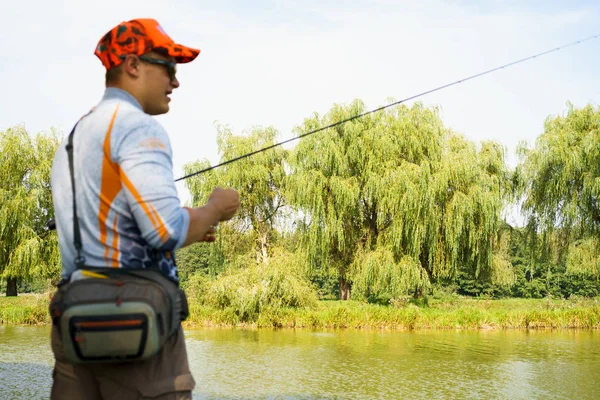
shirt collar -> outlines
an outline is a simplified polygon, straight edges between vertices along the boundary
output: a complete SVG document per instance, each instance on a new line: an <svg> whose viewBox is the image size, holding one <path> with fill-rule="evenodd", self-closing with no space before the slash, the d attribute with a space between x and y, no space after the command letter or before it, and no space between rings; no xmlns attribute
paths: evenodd
<svg viewBox="0 0 600 400"><path fill-rule="evenodd" d="M141 104L128 92L122 89L114 87L106 87L102 100L111 100L115 99L124 101L142 110Z"/></svg>

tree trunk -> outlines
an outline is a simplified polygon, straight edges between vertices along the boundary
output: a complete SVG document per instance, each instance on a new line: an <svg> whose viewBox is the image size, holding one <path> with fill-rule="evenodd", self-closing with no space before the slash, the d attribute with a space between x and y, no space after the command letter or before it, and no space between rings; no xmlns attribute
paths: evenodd
<svg viewBox="0 0 600 400"><path fill-rule="evenodd" d="M6 292L6 296L17 296L17 279L15 278L8 278L7 281Z"/></svg>
<svg viewBox="0 0 600 400"><path fill-rule="evenodd" d="M350 299L351 289L351 285L344 277L340 277L339 280L339 296L340 300L348 300Z"/></svg>
<svg viewBox="0 0 600 400"><path fill-rule="evenodd" d="M422 249L420 256L420 261L422 268L426 271L429 282L433 281L432 280L432 272L429 267L428 262L428 252L426 249ZM424 287L416 285L414 290L413 297L415 299L420 299L424 297Z"/></svg>
<svg viewBox="0 0 600 400"><path fill-rule="evenodd" d="M261 253L262 261L264 264L268 264L268 250L267 252L268 240L267 233L265 233L261 235L260 240L260 249Z"/></svg>
<svg viewBox="0 0 600 400"><path fill-rule="evenodd" d="M420 286L416 286L415 289L413 296L414 299L418 299L423 298L424 294L424 288Z"/></svg>

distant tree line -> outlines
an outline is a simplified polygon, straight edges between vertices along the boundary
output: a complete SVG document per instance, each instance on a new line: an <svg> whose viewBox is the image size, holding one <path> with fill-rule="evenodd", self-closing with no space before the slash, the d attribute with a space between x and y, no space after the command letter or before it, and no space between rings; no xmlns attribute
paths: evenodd
<svg viewBox="0 0 600 400"><path fill-rule="evenodd" d="M576 110L570 103L564 116L549 116L533 147L521 142L517 168L507 167L505 149L494 141L474 142L444 126L436 108L417 103L409 107L403 105L370 115L300 139L292 149L277 147L186 180L194 206L203 204L214 186L236 187L243 201L238 216L220 225L216 243L201 243L176 251L182 283L196 280L195 291L207 291L210 284L244 285L240 277L253 273L258 283L261 276L294 276L294 288L305 287L321 298L355 299L383 303L404 296L422 297L437 287L470 296L544 297L595 296L599 295L600 161L600 109L589 106ZM57 278L60 269L56 235L44 229L44 222L53 215L49 186L49 168L59 140L55 132L30 136L21 125L0 133L0 276L6 284L7 294L16 294L17 281L24 287L32 280ZM227 126L217 125L217 145L222 162L278 142L278 132L272 127L258 127L236 135ZM326 115L311 114L293 132L298 135L367 111L359 99L347 105L334 105ZM506 223L505 213L513 206L521 204L526 226L516 227ZM208 167L208 160L198 160L183 167L186 174Z"/></svg>

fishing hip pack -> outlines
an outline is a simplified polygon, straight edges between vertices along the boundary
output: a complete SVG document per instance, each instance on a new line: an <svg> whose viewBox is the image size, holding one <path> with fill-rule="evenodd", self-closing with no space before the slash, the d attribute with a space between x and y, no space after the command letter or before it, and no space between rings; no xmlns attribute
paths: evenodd
<svg viewBox="0 0 600 400"><path fill-rule="evenodd" d="M185 320L188 315L187 301L184 291L158 271L148 270L106 269L95 268L82 270L96 275L64 284L56 292L50 304L50 311L53 321L57 328L67 360L72 363L92 363L138 361L146 359L158 353L166 341L179 330L181 321Z"/></svg>
<svg viewBox="0 0 600 400"><path fill-rule="evenodd" d="M153 265L150 269L105 268L86 265L82 252L81 234L77 215L73 166L73 141L74 127L70 134L67 148L73 193L74 233L74 242L77 253L75 261L76 269L69 281L60 285L52 298L49 308L53 323L57 328L65 356L70 363L101 363L139 361L147 359L158 353L168 339L180 329L180 323L188 317L189 313L185 292L177 284L162 273L158 267L158 253L154 250ZM84 279L73 279L79 276Z"/></svg>

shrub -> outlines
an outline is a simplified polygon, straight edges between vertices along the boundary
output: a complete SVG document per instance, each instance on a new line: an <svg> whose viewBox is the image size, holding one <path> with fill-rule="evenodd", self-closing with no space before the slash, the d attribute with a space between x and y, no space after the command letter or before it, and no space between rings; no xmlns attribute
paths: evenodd
<svg viewBox="0 0 600 400"><path fill-rule="evenodd" d="M240 270L232 269L215 279L211 279L206 274L196 273L186 283L185 288L190 298L199 304L222 310L233 310L239 322L255 322L263 311L267 310L271 311L288 307L297 308L309 308L317 305L317 297L316 292L304 275L293 254L286 254L282 252L278 252L270 258L268 264L256 264Z"/></svg>

